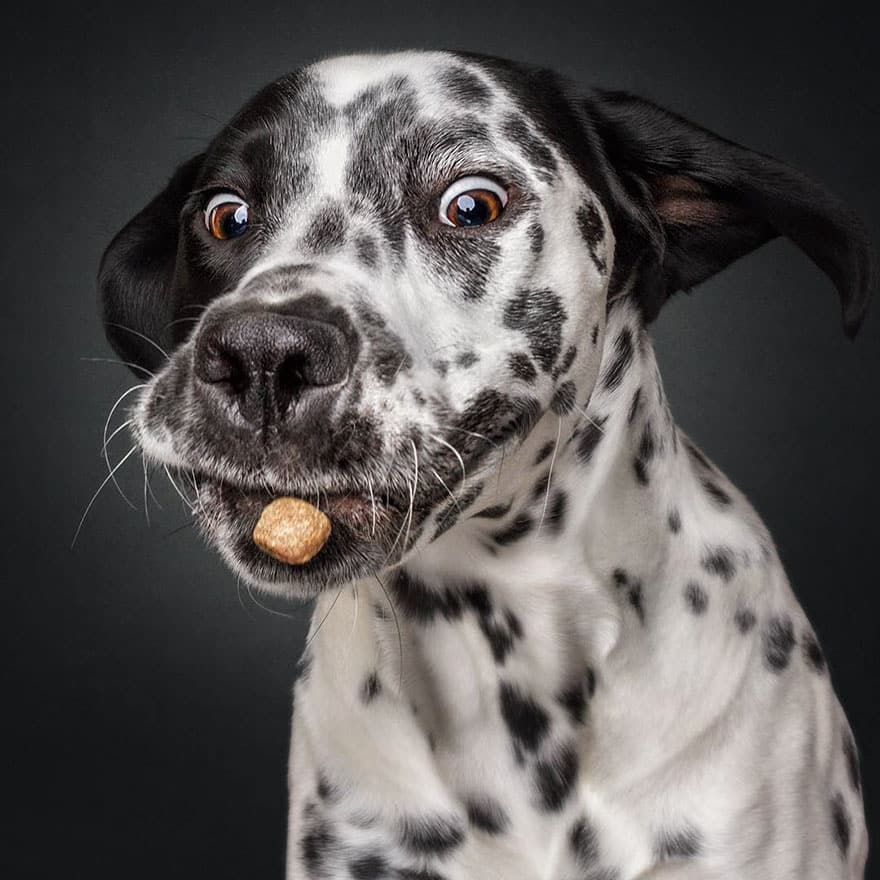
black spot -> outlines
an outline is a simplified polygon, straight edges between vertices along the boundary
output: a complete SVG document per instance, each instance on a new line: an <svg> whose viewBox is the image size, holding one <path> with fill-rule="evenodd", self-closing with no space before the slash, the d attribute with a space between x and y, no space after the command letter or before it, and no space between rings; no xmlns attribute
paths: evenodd
<svg viewBox="0 0 880 880"><path fill-rule="evenodd" d="M600 381L600 386L605 390L610 392L616 390L620 385L625 373L633 361L634 351L632 333L628 327L624 327L614 342L614 355L606 368Z"/></svg>
<svg viewBox="0 0 880 880"><path fill-rule="evenodd" d="M537 223L533 223L528 227L527 234L529 238L531 252L536 256L540 255L543 249L545 234L542 226Z"/></svg>
<svg viewBox="0 0 880 880"><path fill-rule="evenodd" d="M472 826L488 834L495 835L501 834L509 827L510 821L505 811L497 801L491 798L483 796L484 797L473 797L466 799L465 803L468 819Z"/></svg>
<svg viewBox="0 0 880 880"><path fill-rule="evenodd" d="M734 560L734 554L730 548L724 546L708 547L701 560L701 564L705 571L722 578L725 582L729 582L736 574L736 568Z"/></svg>
<svg viewBox="0 0 880 880"><path fill-rule="evenodd" d="M355 242L356 255L359 261L368 268L373 268L377 265L379 258L379 252L376 240L369 236L363 235L357 238Z"/></svg>
<svg viewBox="0 0 880 880"><path fill-rule="evenodd" d="M503 132L526 156L542 180L549 183L557 169L557 164L552 152L547 145L534 134L522 116L516 115L511 115L504 121Z"/></svg>
<svg viewBox="0 0 880 880"><path fill-rule="evenodd" d="M689 582L685 588L684 594L687 605L694 614L701 615L706 611L708 604L708 596L705 590L696 582Z"/></svg>
<svg viewBox="0 0 880 880"><path fill-rule="evenodd" d="M843 728L842 733L842 738L843 750L846 763L849 780L854 791L861 792L861 783L858 750L855 741L849 729Z"/></svg>
<svg viewBox="0 0 880 880"><path fill-rule="evenodd" d="M572 791L577 777L578 765L577 753L571 744L564 744L557 747L549 757L536 762L534 775L540 806L544 811L555 812L562 808Z"/></svg>
<svg viewBox="0 0 880 880"><path fill-rule="evenodd" d="M329 824L323 821L319 821L312 825L302 839L300 846L301 858L309 873L316 876L322 876L324 872L324 864L327 858L335 853L338 848L338 841Z"/></svg>
<svg viewBox="0 0 880 880"><path fill-rule="evenodd" d="M576 452L577 456L581 463L585 464L589 462L597 446L603 435L603 427L607 420L607 417L600 417L589 421L585 424L579 437Z"/></svg>
<svg viewBox="0 0 880 880"><path fill-rule="evenodd" d="M599 858L598 839L595 830L584 816L575 822L569 832L569 843L576 862L580 868L589 869L595 865Z"/></svg>
<svg viewBox="0 0 880 880"><path fill-rule="evenodd" d="M595 691L595 674L592 669L588 668L583 679L568 686L557 695L557 701L566 711L573 724L580 725L585 721L588 700Z"/></svg>
<svg viewBox="0 0 880 880"><path fill-rule="evenodd" d="M785 669L789 662L791 652L795 644L795 638L791 619L784 615L775 615L768 620L763 636L764 646L764 660L771 671L778 673Z"/></svg>
<svg viewBox="0 0 880 880"><path fill-rule="evenodd" d="M508 366L515 378L517 378L529 384L533 383L538 375L530 357L524 353L513 353L508 358Z"/></svg>
<svg viewBox="0 0 880 880"><path fill-rule="evenodd" d="M550 474L549 472L541 475L535 482L532 489L531 496L531 501L537 501L546 497L549 490Z"/></svg>
<svg viewBox="0 0 880 880"><path fill-rule="evenodd" d="M459 66L453 66L442 72L439 78L442 85L456 103L466 107L475 106L482 108L488 104L491 98L491 91L481 78L466 68Z"/></svg>
<svg viewBox="0 0 880 880"><path fill-rule="evenodd" d="M612 577L615 584L618 588L622 587L628 584L629 580L628 574L621 568L615 568L612 573Z"/></svg>
<svg viewBox="0 0 880 880"><path fill-rule="evenodd" d="M443 876L431 870L423 869L411 869L403 868L396 871L396 880L446 880Z"/></svg>
<svg viewBox="0 0 880 880"><path fill-rule="evenodd" d="M450 621L461 618L463 610L461 598L455 591L448 587L437 589L430 588L419 579L401 569L389 584L395 600L395 607L405 616L419 623L428 624L438 616Z"/></svg>
<svg viewBox="0 0 880 880"><path fill-rule="evenodd" d="M818 674L824 673L826 666L826 661L820 645L814 633L806 630L802 635L802 647L804 656L806 661L812 670Z"/></svg>
<svg viewBox="0 0 880 880"><path fill-rule="evenodd" d="M642 390L641 386L639 386L634 394L630 404L627 419L627 424L632 424L637 414L640 407Z"/></svg>
<svg viewBox="0 0 880 880"><path fill-rule="evenodd" d="M382 692L382 685L377 673L374 671L367 676L362 685L361 690L361 700L366 704L370 703Z"/></svg>
<svg viewBox="0 0 880 880"><path fill-rule="evenodd" d="M505 326L523 332L527 338L532 355L545 372L549 372L559 356L561 345L561 331L566 315L561 298L551 290L545 288L537 290L521 289L506 305L503 318Z"/></svg>
<svg viewBox="0 0 880 880"><path fill-rule="evenodd" d="M680 532L681 528L681 518L678 509L674 509L669 512L667 519L667 523L670 533L676 534Z"/></svg>
<svg viewBox="0 0 880 880"><path fill-rule="evenodd" d="M532 519L527 514L521 514L513 520L509 526L501 531L494 534L493 538L496 543L502 546L506 546L520 540L530 532L534 524Z"/></svg>
<svg viewBox="0 0 880 880"><path fill-rule="evenodd" d="M577 347L571 344L552 373L554 380L569 370L577 354Z"/></svg>
<svg viewBox="0 0 880 880"><path fill-rule="evenodd" d="M305 234L303 240L306 247L313 253L322 253L339 247L344 243L346 228L346 216L340 205L333 203L322 207L315 216Z"/></svg>
<svg viewBox="0 0 880 880"><path fill-rule="evenodd" d="M528 751L535 751L548 734L550 726L550 719L546 711L530 697L522 693L516 686L506 682L502 682L499 689L499 700L501 713L515 746Z"/></svg>
<svg viewBox="0 0 880 880"><path fill-rule="evenodd" d="M849 850L850 840L850 819L842 796L838 791L831 800L831 809L832 829L834 840L843 858L846 858Z"/></svg>
<svg viewBox="0 0 880 880"><path fill-rule="evenodd" d="M484 508L472 515L475 518L490 518L488 519L502 518L509 512L512 506L512 501L505 504L500 504Z"/></svg>
<svg viewBox="0 0 880 880"><path fill-rule="evenodd" d="M604 230L600 215L597 209L591 202L580 207L577 212L577 221L579 230L583 239L587 246L592 259L600 274L604 274L606 270L606 263L599 251L599 246L604 238Z"/></svg>
<svg viewBox="0 0 880 880"><path fill-rule="evenodd" d="M349 863L348 868L353 880L379 880L389 872L389 865L383 856L378 853L372 853L361 856Z"/></svg>
<svg viewBox="0 0 880 880"><path fill-rule="evenodd" d="M642 583L637 581L629 588L628 599L629 603L636 613L641 623L645 624L645 613L643 604Z"/></svg>
<svg viewBox="0 0 880 880"><path fill-rule="evenodd" d="M576 389L574 381L568 380L557 389L551 402L551 410L557 415L562 416L568 414L573 408L575 404L576 394Z"/></svg>
<svg viewBox="0 0 880 880"><path fill-rule="evenodd" d="M544 520L544 524L551 534L558 534L562 529L564 525L564 520L567 508L568 497L564 490L556 490L550 503Z"/></svg>
<svg viewBox="0 0 880 880"><path fill-rule="evenodd" d="M692 826L688 825L675 830L665 830L660 833L655 845L655 851L658 859L662 860L694 858L702 851L702 836L698 830Z"/></svg>
<svg viewBox="0 0 880 880"><path fill-rule="evenodd" d="M738 629L743 634L748 633L754 626L756 622L756 615L750 609L744 608L740 608L736 611L734 619Z"/></svg>
<svg viewBox="0 0 880 880"><path fill-rule="evenodd" d="M598 323L595 323L591 331L591 343L594 347L597 344L599 327Z"/></svg>
<svg viewBox="0 0 880 880"><path fill-rule="evenodd" d="M412 852L423 854L442 854L458 846L464 841L464 832L459 822L453 817L434 816L424 817L408 817L402 820L399 833L400 840L403 846Z"/></svg>
<svg viewBox="0 0 880 880"><path fill-rule="evenodd" d="M441 376L446 376L448 372L449 366L448 362L441 359L438 359L432 362L432 366L437 373Z"/></svg>
<svg viewBox="0 0 880 880"><path fill-rule="evenodd" d="M643 485L649 484L649 477L647 471L648 466L655 454L656 448L653 431L649 422L644 428L639 446L638 451L633 463L634 471L638 482Z"/></svg>
<svg viewBox="0 0 880 880"><path fill-rule="evenodd" d="M714 471L714 469L711 463L697 446L693 442L686 438L685 437L684 444L686 449L691 458L702 468L707 470Z"/></svg>
<svg viewBox="0 0 880 880"><path fill-rule="evenodd" d="M460 353L456 358L456 364L462 368L469 368L479 361L479 357L473 350L467 350Z"/></svg>
<svg viewBox="0 0 880 880"><path fill-rule="evenodd" d="M729 506L732 502L731 496L715 482L707 478L702 480L702 485L704 489L710 497L718 506L723 507Z"/></svg>
<svg viewBox="0 0 880 880"><path fill-rule="evenodd" d="M539 451L534 461L535 466L539 465L545 461L552 453L555 447L555 441L548 441Z"/></svg>

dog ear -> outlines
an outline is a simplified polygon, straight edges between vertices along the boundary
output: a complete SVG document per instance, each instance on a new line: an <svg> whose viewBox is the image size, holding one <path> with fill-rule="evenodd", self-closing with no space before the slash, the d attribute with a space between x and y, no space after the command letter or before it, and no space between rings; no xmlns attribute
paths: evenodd
<svg viewBox="0 0 880 880"><path fill-rule="evenodd" d="M642 273L641 305L648 321L655 318L665 300L677 290L689 290L769 240L782 235L794 242L836 285L841 302L844 331L851 337L856 334L866 313L873 276L873 259L864 228L858 219L823 188L795 170L774 159L731 142L645 100L622 92L597 91L585 104L608 160L629 203L624 212L649 244L655 264Z"/></svg>
<svg viewBox="0 0 880 880"><path fill-rule="evenodd" d="M102 315L108 340L123 360L146 371L154 371L164 363L165 357L161 349L169 350L171 343L170 325L174 318L176 309L171 290L178 249L180 212L193 187L204 157L199 155L180 165L164 189L117 234L104 252L98 272L98 288Z"/></svg>

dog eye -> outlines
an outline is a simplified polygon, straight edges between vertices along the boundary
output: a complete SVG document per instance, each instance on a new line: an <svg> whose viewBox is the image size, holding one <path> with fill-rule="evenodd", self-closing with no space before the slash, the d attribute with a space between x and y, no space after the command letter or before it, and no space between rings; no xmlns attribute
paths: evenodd
<svg viewBox="0 0 880 880"><path fill-rule="evenodd" d="M204 214L206 227L213 237L220 240L235 238L247 231L248 225L249 206L239 197L230 193L222 193L212 197L205 209Z"/></svg>
<svg viewBox="0 0 880 880"><path fill-rule="evenodd" d="M442 195L439 205L439 219L446 225L457 227L472 227L484 225L497 219L507 204L508 195L505 189L491 179L477 176L463 177L451 185Z"/></svg>

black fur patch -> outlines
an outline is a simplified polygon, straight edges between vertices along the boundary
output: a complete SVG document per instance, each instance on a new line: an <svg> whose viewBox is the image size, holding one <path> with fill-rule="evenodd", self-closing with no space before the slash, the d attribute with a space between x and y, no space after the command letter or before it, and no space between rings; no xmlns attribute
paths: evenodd
<svg viewBox="0 0 880 880"><path fill-rule="evenodd" d="M384 319L380 314L361 302L356 308L361 322L361 328L370 343L371 364L380 382L387 386L392 384L400 371L410 369L414 361L399 336L388 328Z"/></svg>
<svg viewBox="0 0 880 880"><path fill-rule="evenodd" d="M582 429L577 442L576 453L578 458L581 463L586 464L590 461L595 450L603 435L603 429L608 417L599 417L586 422Z"/></svg>
<svg viewBox="0 0 880 880"><path fill-rule="evenodd" d="M591 257L599 273L604 275L607 268L604 258L599 253L599 246L604 238L604 229L600 215L596 207L591 202L581 206L577 212L577 224L582 237L588 248Z"/></svg>
<svg viewBox="0 0 880 880"><path fill-rule="evenodd" d="M842 857L846 859L849 849L851 832L850 819L842 796L838 791L832 799L830 806L831 810L832 830L834 840Z"/></svg>
<svg viewBox="0 0 880 880"><path fill-rule="evenodd" d="M448 91L451 98L462 106L483 108L487 106L491 99L491 91L481 78L463 66L454 66L442 72L439 78L441 85Z"/></svg>
<svg viewBox="0 0 880 880"><path fill-rule="evenodd" d="M356 239L355 244L356 255L359 261L368 268L373 268L378 264L379 258L379 251L377 243L371 236L361 235Z"/></svg>
<svg viewBox="0 0 880 880"><path fill-rule="evenodd" d="M556 445L554 441L551 440L541 447L533 463L536 466L544 462L552 453Z"/></svg>
<svg viewBox="0 0 880 880"><path fill-rule="evenodd" d="M520 540L524 537L532 530L534 523L530 516L526 514L521 514L513 520L509 526L501 531L495 533L493 536L494 541L501 546L507 546Z"/></svg>
<svg viewBox="0 0 880 880"><path fill-rule="evenodd" d="M540 808L549 812L559 811L564 805L573 790L576 781L579 763L576 751L571 744L564 744L557 747L549 757L536 762L534 776Z"/></svg>
<svg viewBox="0 0 880 880"><path fill-rule="evenodd" d="M475 351L467 350L458 354L455 361L458 366L465 369L470 367L479 361L479 357Z"/></svg>
<svg viewBox="0 0 880 880"><path fill-rule="evenodd" d="M694 614L699 615L703 614L706 610L708 606L708 596L705 590L696 582L690 582L686 585L684 593L686 602L689 608Z"/></svg>
<svg viewBox="0 0 880 880"><path fill-rule="evenodd" d="M559 534L564 526L564 521L568 503L568 496L563 490L559 489L554 492L552 499L549 503L544 520L544 525L551 534Z"/></svg>
<svg viewBox="0 0 880 880"><path fill-rule="evenodd" d="M459 846L464 840L464 832L460 824L454 817L435 816L427 817L405 817L401 822L399 830L400 843L409 851L424 855L445 853Z"/></svg>
<svg viewBox="0 0 880 880"><path fill-rule="evenodd" d="M585 817L581 817L573 825L569 833L569 843L578 867L588 870L595 866L599 858L598 839L595 830Z"/></svg>
<svg viewBox="0 0 880 880"><path fill-rule="evenodd" d="M528 695L522 693L518 687L507 682L502 682L499 689L499 699L501 714L516 747L532 752L536 751L547 735L550 728L550 718L546 711Z"/></svg>
<svg viewBox="0 0 880 880"><path fill-rule="evenodd" d="M649 422L644 427L637 454L633 462L633 467L637 481L642 485L647 485L649 482L648 467L656 452L656 445L652 428Z"/></svg>
<svg viewBox="0 0 880 880"><path fill-rule="evenodd" d="M805 660L812 670L818 674L824 673L826 667L826 661L820 645L814 633L810 631L805 631L802 635L802 647Z"/></svg>
<svg viewBox="0 0 880 880"><path fill-rule="evenodd" d="M599 384L602 389L609 392L616 390L620 385L627 370L633 362L634 352L632 333L629 327L623 327L614 344L614 354L603 374Z"/></svg>
<svg viewBox="0 0 880 880"><path fill-rule="evenodd" d="M512 115L507 118L503 125L503 132L526 156L541 178L546 182L550 181L557 170L557 163L551 151L544 142L534 135L523 117L518 115Z"/></svg>
<svg viewBox="0 0 880 880"><path fill-rule="evenodd" d="M562 416L568 414L573 408L575 404L576 392L576 388L574 382L570 380L563 383L557 390L551 402L551 410L557 415Z"/></svg>
<svg viewBox="0 0 880 880"><path fill-rule="evenodd" d="M669 531L674 534L678 534L681 529L681 517L679 511L676 509L672 509L669 513L667 519L667 523Z"/></svg>
<svg viewBox="0 0 880 880"><path fill-rule="evenodd" d="M538 375L530 357L524 353L513 353L508 358L508 366L513 376L529 384L533 384Z"/></svg>
<svg viewBox="0 0 880 880"><path fill-rule="evenodd" d="M703 845L701 833L693 826L688 825L675 830L665 830L660 833L655 845L655 852L658 859L663 860L692 858L700 854Z"/></svg>
<svg viewBox="0 0 880 880"><path fill-rule="evenodd" d="M386 860L380 853L375 852L360 856L349 863L348 867L352 880L377 880L389 874L389 866Z"/></svg>
<svg viewBox="0 0 880 880"><path fill-rule="evenodd" d="M784 615L775 615L768 620L764 633L764 657L766 664L771 671L778 673L785 669L789 662L791 653L795 644L795 637L791 619Z"/></svg>
<svg viewBox="0 0 880 880"><path fill-rule="evenodd" d="M537 290L524 289L515 294L507 304L504 313L504 326L523 332L527 338L532 355L545 372L550 372L559 355L562 341L561 332L566 315L561 298L551 290L545 288Z"/></svg>
<svg viewBox="0 0 880 880"><path fill-rule="evenodd" d="M505 504L500 504L487 507L473 514L473 518L486 518L491 519L502 518L512 509L512 501Z"/></svg>
<svg viewBox="0 0 880 880"><path fill-rule="evenodd" d="M322 207L314 217L303 238L303 243L311 253L320 254L339 248L344 244L346 229L346 216L340 204L332 203Z"/></svg>
<svg viewBox="0 0 880 880"><path fill-rule="evenodd" d="M861 783L858 750L854 738L848 729L843 728L842 735L843 752L846 763L849 780L854 791L861 792Z"/></svg>
<svg viewBox="0 0 880 880"><path fill-rule="evenodd" d="M711 574L721 577L725 582L729 582L736 574L736 569L733 552L730 548L723 546L707 547L707 549L701 560L701 564L705 571Z"/></svg>
<svg viewBox="0 0 880 880"><path fill-rule="evenodd" d="M495 835L501 834L509 828L510 820L503 808L496 800L485 796L466 798L465 805L468 817L471 826L488 834Z"/></svg>
<svg viewBox="0 0 880 880"><path fill-rule="evenodd" d="M643 602L642 582L636 581L630 588L628 594L628 601L638 617L640 622L645 625L645 614Z"/></svg>
<svg viewBox="0 0 880 880"><path fill-rule="evenodd" d="M736 612L734 618L737 627L742 634L748 633L754 626L756 622L756 615L750 609L744 608L739 608Z"/></svg>
<svg viewBox="0 0 880 880"><path fill-rule="evenodd" d="M627 417L627 423L632 424L637 414L641 404L642 387L640 385L636 390L631 401Z"/></svg>
<svg viewBox="0 0 880 880"><path fill-rule="evenodd" d="M366 678L363 683L361 690L361 700L366 704L370 703L382 692L382 686L379 678L377 672L373 671Z"/></svg>
<svg viewBox="0 0 880 880"><path fill-rule="evenodd" d="M704 489L715 504L720 507L724 507L728 506L732 503L732 499L730 495L714 481L707 478L702 480L702 485Z"/></svg>

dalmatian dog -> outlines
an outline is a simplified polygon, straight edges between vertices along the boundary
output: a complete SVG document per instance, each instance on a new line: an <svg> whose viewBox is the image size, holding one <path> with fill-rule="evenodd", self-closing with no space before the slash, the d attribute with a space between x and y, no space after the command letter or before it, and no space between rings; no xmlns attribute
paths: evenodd
<svg viewBox="0 0 880 880"><path fill-rule="evenodd" d="M672 293L690 289L774 237L787 236L835 283L847 334L854 335L867 308L872 262L862 226L833 197L799 173L628 93L578 90L551 72L493 58L450 52L410 52L325 59L263 89L111 242L98 280L109 338L122 358L150 373L134 407L135 437L146 458L194 481L194 512L205 535L243 582L277 596L314 600L314 616L294 695L287 877L410 880L801 880L863 877L867 849L856 746L813 629L796 600L766 529L748 502L673 421L646 328ZM278 495L305 499L330 517L332 536L312 562L288 566L259 551L250 537L263 506Z"/></svg>

